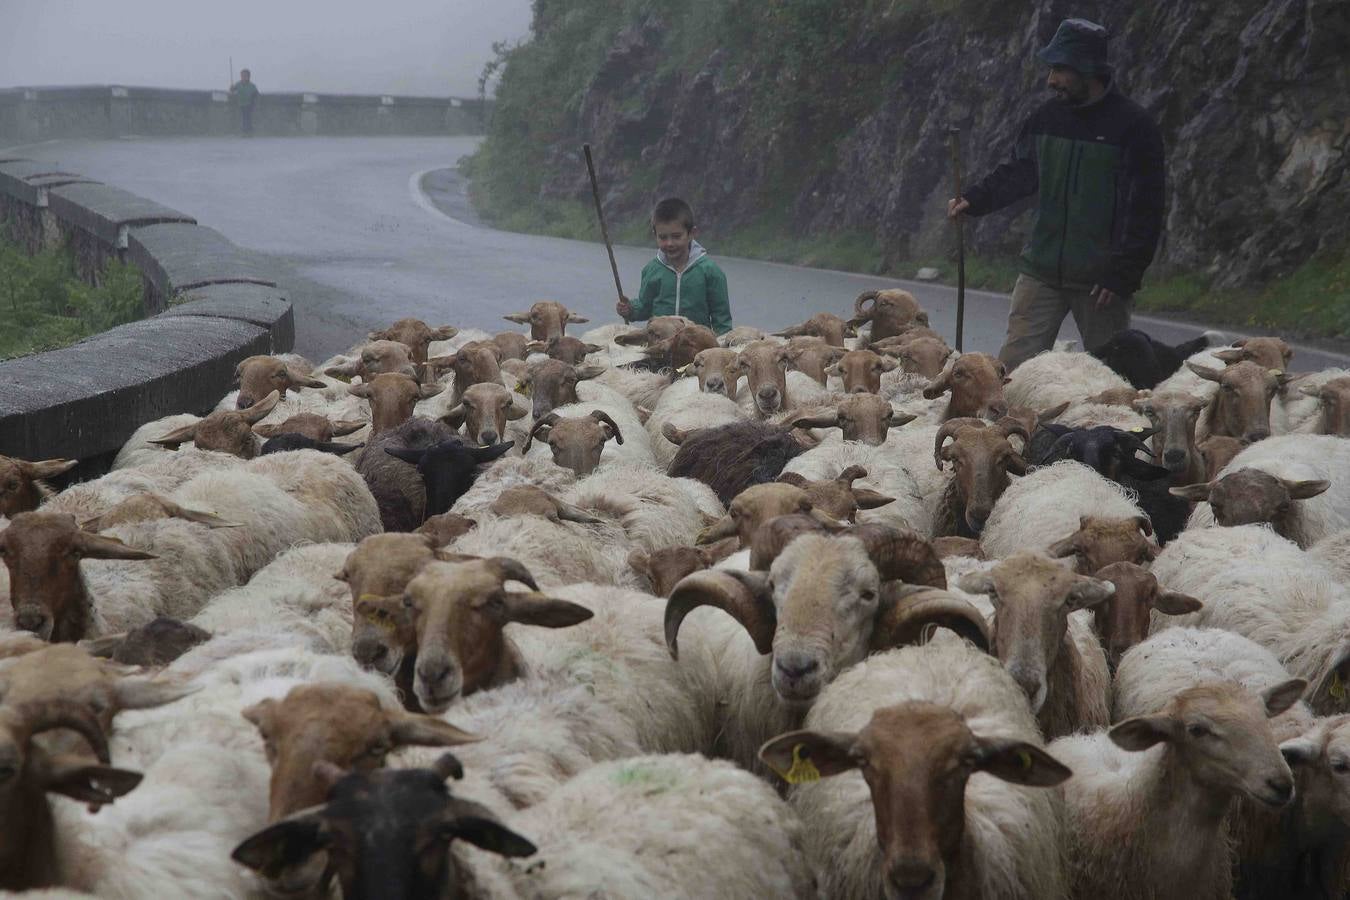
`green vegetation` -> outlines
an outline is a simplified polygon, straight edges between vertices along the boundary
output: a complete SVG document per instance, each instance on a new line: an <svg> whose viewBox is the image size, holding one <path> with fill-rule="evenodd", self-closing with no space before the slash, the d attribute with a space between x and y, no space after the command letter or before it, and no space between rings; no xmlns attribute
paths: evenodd
<svg viewBox="0 0 1350 900"><path fill-rule="evenodd" d="M140 273L135 267L113 261L103 272L100 286L92 287L76 278L74 254L68 250L49 250L29 258L18 246L0 238L0 360L67 346L85 337L144 316Z"/></svg>

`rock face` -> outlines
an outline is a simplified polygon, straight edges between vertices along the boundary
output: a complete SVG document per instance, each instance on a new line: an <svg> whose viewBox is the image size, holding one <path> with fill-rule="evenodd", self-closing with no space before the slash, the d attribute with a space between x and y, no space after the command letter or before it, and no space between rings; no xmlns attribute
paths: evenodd
<svg viewBox="0 0 1350 900"><path fill-rule="evenodd" d="M1320 247L1340 245L1350 232L1350 178L1346 177L1350 125L1350 2L1342 0L1113 0L996 5L978 0L929 4L940 11L893 28L880 12L871 19L855 10L849 33L828 35L839 70L835 97L798 94L798 80L779 56L767 72L728 35L693 66L670 66L670 59L688 38L688 18L667 24L660 9L619 32L567 121L568 133L531 136L548 146L540 196L588 200L588 185L576 149L584 139L595 144L611 216L639 218L659 193L689 197L703 220L724 232L773 214L802 234L872 233L893 258L941 252L952 238L943 218L951 184L950 127L960 128L967 178L980 177L1009 152L1021 121L1046 98L1043 69L1033 56L1067 15L1095 18L1109 27L1118 85L1156 117L1164 133L1169 161L1167 229L1158 259L1162 267L1210 272L1219 287L1256 281L1291 270ZM975 251L1017 251L1028 221L1025 205L985 218L972 228ZM537 19L535 42L550 41L550 30ZM773 14L760 13L759 28L773 29ZM799 144L812 149L808 157L793 156ZM760 45L779 37L759 33Z"/></svg>

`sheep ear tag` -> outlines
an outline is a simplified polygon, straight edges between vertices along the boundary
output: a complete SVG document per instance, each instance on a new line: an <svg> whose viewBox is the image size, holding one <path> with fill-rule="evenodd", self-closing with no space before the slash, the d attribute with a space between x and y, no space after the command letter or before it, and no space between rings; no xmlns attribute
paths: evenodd
<svg viewBox="0 0 1350 900"><path fill-rule="evenodd" d="M692 365L692 363L679 367L674 370L677 373L682 376L686 374Z"/></svg>
<svg viewBox="0 0 1350 900"><path fill-rule="evenodd" d="M1338 701L1343 701L1346 697L1346 688L1340 676L1339 672L1333 672L1332 680L1328 692L1331 698Z"/></svg>
<svg viewBox="0 0 1350 900"><path fill-rule="evenodd" d="M531 384L528 382L519 382L514 392L526 397L531 397Z"/></svg>
<svg viewBox="0 0 1350 900"><path fill-rule="evenodd" d="M1137 426L1131 428L1129 432L1137 434L1144 432L1142 431L1146 430L1142 427Z"/></svg>
<svg viewBox="0 0 1350 900"><path fill-rule="evenodd" d="M353 380L353 376L340 374L336 374L327 376L342 383L351 384Z"/></svg>
<svg viewBox="0 0 1350 900"><path fill-rule="evenodd" d="M820 772L811 760L803 756L803 751L807 745L799 743L793 747L792 756L792 765L786 773L780 773L786 782L794 785L819 781L821 777Z"/></svg>
<svg viewBox="0 0 1350 900"><path fill-rule="evenodd" d="M1017 754L1018 761L1024 771L1030 771L1033 766L1033 761L1030 753L1025 750L1020 750Z"/></svg>

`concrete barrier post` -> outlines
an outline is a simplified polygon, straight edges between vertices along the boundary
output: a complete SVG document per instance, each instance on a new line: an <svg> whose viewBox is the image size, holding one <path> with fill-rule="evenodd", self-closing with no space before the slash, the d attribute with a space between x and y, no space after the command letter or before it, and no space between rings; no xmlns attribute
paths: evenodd
<svg viewBox="0 0 1350 900"><path fill-rule="evenodd" d="M300 132L305 135L311 136L319 134L319 99L317 95L312 93L305 93L302 98L302 104L300 114Z"/></svg>

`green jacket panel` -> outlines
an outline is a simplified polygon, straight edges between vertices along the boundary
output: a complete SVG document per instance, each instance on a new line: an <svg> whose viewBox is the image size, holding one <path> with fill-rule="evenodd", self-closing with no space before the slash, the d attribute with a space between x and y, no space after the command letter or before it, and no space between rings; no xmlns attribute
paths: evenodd
<svg viewBox="0 0 1350 900"><path fill-rule="evenodd" d="M657 316L682 315L720 335L730 330L733 324L729 303L727 279L721 269L703 252L696 255L691 251L692 261L678 274L660 259L654 259L643 268L638 296L631 301L632 321L643 321Z"/></svg>

